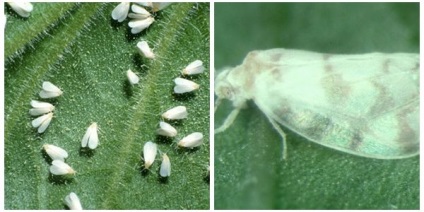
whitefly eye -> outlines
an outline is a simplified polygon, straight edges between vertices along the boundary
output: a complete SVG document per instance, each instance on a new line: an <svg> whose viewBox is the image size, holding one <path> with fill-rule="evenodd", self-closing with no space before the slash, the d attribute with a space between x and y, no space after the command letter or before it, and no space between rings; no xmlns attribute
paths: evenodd
<svg viewBox="0 0 424 212"><path fill-rule="evenodd" d="M233 100L234 96L233 88L227 83L223 84L218 87L216 92L218 97L223 98L230 99L228 100Z"/></svg>

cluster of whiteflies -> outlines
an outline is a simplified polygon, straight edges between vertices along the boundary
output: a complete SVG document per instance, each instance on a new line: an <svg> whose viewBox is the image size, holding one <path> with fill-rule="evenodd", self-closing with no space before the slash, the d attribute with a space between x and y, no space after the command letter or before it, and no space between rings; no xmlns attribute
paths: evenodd
<svg viewBox="0 0 424 212"><path fill-rule="evenodd" d="M50 167L50 171L52 175L69 176L75 174L76 172L74 169L65 162L65 159L69 157L67 151L57 146L50 144L44 144L43 147L44 150L47 154L52 159L52 163ZM70 194L65 197L64 201L67 206L72 210L82 210L82 207L79 199L77 195L73 192L70 193Z"/></svg>
<svg viewBox="0 0 424 212"><path fill-rule="evenodd" d="M196 90L200 87L200 85L190 80L185 79L180 77L178 77L174 79L175 86L174 87L174 92L177 94L181 94L189 92ZM182 74L185 75L193 75L203 73L204 69L203 62L199 60L195 60L194 62L190 63L187 67L183 69ZM149 58L149 57L145 55L152 55L151 59L152 58L154 58L154 54L149 47L146 41L142 41L137 44L137 46L141 54L147 58ZM135 73L130 69L128 70L127 71L127 77L130 84L134 85L139 83L139 78L136 73Z"/></svg>
<svg viewBox="0 0 424 212"><path fill-rule="evenodd" d="M163 9L172 3L166 2L159 3L153 2L140 2L132 4L132 6L130 2L123 2L116 6L113 11L111 15L113 19L119 22L123 22L128 16L131 20L128 24L133 34L137 34L150 26L155 20L149 12L141 6L147 7L151 8L153 12ZM174 79L175 84L174 91L176 94L180 94L190 92L196 90L201 86L193 81L178 77ZM203 62L199 60L195 60L182 70L182 75L193 75L203 73L204 69ZM146 40L143 40L137 43L137 47L139 54L145 58L150 59L155 59L155 55L151 48ZM138 84L139 78L132 70L128 70L127 75L129 82L133 85ZM132 12L129 14L130 6Z"/></svg>
<svg viewBox="0 0 424 212"><path fill-rule="evenodd" d="M143 148L144 168L148 170L155 160L157 153L157 145L151 141L147 141ZM203 142L203 134L199 132L195 132L183 138L177 143L179 147L189 148L193 148L201 146ZM169 120L179 120L187 118L188 114L187 110L185 106L178 106L169 110L162 114L162 118ZM171 125L165 122L161 121L159 124L159 129L155 132L159 135L169 137L174 137L178 134L176 129ZM171 166L169 157L164 153L162 155L162 161L159 174L163 177L169 177L171 173Z"/></svg>
<svg viewBox="0 0 424 212"><path fill-rule="evenodd" d="M177 143L179 147L193 148L202 145L203 141L203 134L198 132L196 132L187 136L182 139ZM162 114L162 118L168 120L179 120L187 118L188 114L187 110L185 106L177 106L169 110ZM165 122L162 121L159 123L160 127L156 132L159 135L170 137L175 137L177 134L177 130L169 124Z"/></svg>
<svg viewBox="0 0 424 212"><path fill-rule="evenodd" d="M39 116L38 118L34 119L31 123L34 128L37 128L38 133L42 133L46 130L50 123L53 117L53 112L55 108L52 104L35 100L32 100L30 104L33 108L29 110L30 115L35 116ZM42 89L39 94L40 97L44 99L49 98L54 98L60 96L63 92L56 86L50 82L46 81L42 83Z"/></svg>
<svg viewBox="0 0 424 212"><path fill-rule="evenodd" d="M132 6L130 2L121 2L112 12L112 18L119 22L123 22L128 16L132 20L127 24L131 29L131 34L136 34L142 31L150 26L155 20L153 16L146 9L140 6L149 7L154 12L161 10L170 5L172 3L166 2L136 2L132 4ZM132 12L129 13L130 7Z"/></svg>
<svg viewBox="0 0 424 212"><path fill-rule="evenodd" d="M200 87L200 85L190 80L178 77L174 79L174 81L175 85L174 90L175 93L180 94L190 92L196 90ZM191 63L182 70L182 75L193 75L200 74L204 72L204 68L203 63L201 60L195 60L195 61Z"/></svg>
<svg viewBox="0 0 424 212"><path fill-rule="evenodd" d="M172 3L153 3L149 2L143 3L139 3L131 5L131 9L133 13L128 13L130 6L129 2L122 2L112 11L112 18L121 22L128 16L132 19L129 23L133 34L139 33L151 25L155 20L148 11L139 5L151 8L154 13L166 7ZM76 171L64 161L68 156L67 151L57 146L50 144L44 144L43 147L45 152L51 157L52 161L50 168L51 175L68 176L74 175ZM53 118L53 113L55 106L47 102L32 100L31 103L32 108L29 111L30 115L35 116L40 116L31 122L32 126L37 129L37 133L44 133ZM82 148L96 149L99 143L97 123L93 122L88 128L80 143ZM155 160L158 151L156 143L149 141L143 146L144 165L145 169L149 169ZM203 134L199 132L194 132L181 139L178 143L178 147L193 148L201 146L203 142ZM178 94L194 91L199 88L199 85L189 80L179 77L174 80L175 83L174 92ZM39 93L40 98L46 99L58 97L63 94L62 90L50 82L46 81L42 85L42 89ZM162 118L169 120L174 120L185 119L188 115L186 107L182 106L178 106L169 110L162 114ZM33 8L32 4L28 2L8 2L12 9L22 17L28 17ZM159 135L170 137L174 137L179 133L172 125L160 120L159 127L156 132ZM182 75L191 75L203 73L204 69L202 61L196 60L181 71ZM70 209L77 210L83 210L78 196L72 192L65 197L65 203ZM162 163L160 169L160 175L163 177L169 177L171 173L171 165L169 157L164 153L162 153ZM137 45L140 54L144 57L150 59L154 59L155 55L146 41L140 41ZM129 81L132 85L139 83L139 77L129 69L127 75Z"/></svg>
<svg viewBox="0 0 424 212"><path fill-rule="evenodd" d="M65 159L69 157L67 151L57 146L50 144L44 144L43 147L44 151L49 155L52 160L49 170L52 175L69 177L77 172L73 168L66 163ZM44 133L52 119L55 106L49 103L33 100L31 102L32 107L29 111L30 115L35 116L40 116L32 121L32 127L37 128L37 133ZM94 149L98 146L99 142L98 137L98 128L97 123L93 122L88 128L81 142L81 147L85 148ZM63 94L62 90L50 82L46 81L42 85L42 89L39 93L40 97L45 99L58 97ZM72 191L68 196L65 197L65 204L71 209L82 209L79 199Z"/></svg>
<svg viewBox="0 0 424 212"><path fill-rule="evenodd" d="M127 17L133 18L128 24L131 28L131 32L135 34L140 32L148 27L153 23L154 19L148 11L139 5L152 8L152 11L155 12L164 8L171 3L136 3L140 5L132 4L131 7L132 13L128 14L130 7L130 3L126 2L121 2L112 12L112 18L120 22L124 21ZM148 140L144 146L143 150L144 164L144 169L149 169L155 160L158 150L156 144ZM175 84L174 91L177 94L191 92L198 89L200 85L190 80L179 77L174 79ZM195 132L185 137L178 142L179 147L193 148L202 145L203 141L203 134L199 132ZM178 106L165 112L162 116L164 119L171 120L185 119L188 115L186 107L182 106ZM196 60L187 66L181 71L182 75L191 75L200 74L204 72L203 62L200 60ZM159 121L159 128L156 132L158 135L170 137L175 137L178 133L176 129L171 125L163 121ZM155 59L155 55L146 40L143 40L137 43L137 48L140 55L145 58L150 59ZM164 152L162 155L162 162L159 173L163 177L169 177L171 173L171 166L169 157ZM140 80L139 76L130 69L126 72L129 83L132 85L138 84Z"/></svg>

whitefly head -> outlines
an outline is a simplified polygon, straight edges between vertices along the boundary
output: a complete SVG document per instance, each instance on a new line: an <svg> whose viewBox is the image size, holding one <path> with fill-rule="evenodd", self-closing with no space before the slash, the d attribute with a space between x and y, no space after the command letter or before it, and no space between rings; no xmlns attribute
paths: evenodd
<svg viewBox="0 0 424 212"><path fill-rule="evenodd" d="M227 77L232 68L226 68L218 74L215 80L215 84L214 89L215 87L215 93L219 99L227 99L232 100L233 98L232 86L230 82L227 79Z"/></svg>
<svg viewBox="0 0 424 212"><path fill-rule="evenodd" d="M242 92L243 92L239 87L240 82L237 80L241 79L235 74L232 74L232 71L236 69L234 68L229 67L231 68L226 68L218 74L216 78L215 79L215 94L216 94L218 98L215 105L215 110L216 110L220 103L222 99L227 99L233 102L234 107L239 108L243 106L247 98L246 98Z"/></svg>

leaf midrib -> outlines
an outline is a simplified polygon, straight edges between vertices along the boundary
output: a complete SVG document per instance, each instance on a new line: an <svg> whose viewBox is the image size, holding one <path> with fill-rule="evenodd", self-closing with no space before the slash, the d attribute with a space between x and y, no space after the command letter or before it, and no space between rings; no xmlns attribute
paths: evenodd
<svg viewBox="0 0 424 212"><path fill-rule="evenodd" d="M156 41L157 47L155 48L155 52L157 59L151 61L148 72L145 79L143 79L145 84L143 88L144 92L135 93L134 99L135 103L128 117L128 130L123 133L122 141L124 141L119 151L114 157L117 157L115 167L113 174L109 179L107 194L112 194L118 189L119 183L125 174L128 174L128 170L124 169L129 166L126 165L132 155L128 154L129 150L137 146L136 136L134 135L141 131L144 132L154 132L156 126L152 124L145 126L141 129L140 121L145 119L149 120L153 119L153 121L160 112L157 106L155 111L150 111L152 104L158 105L160 96L155 91L162 91L162 89L155 89L156 87L161 85L161 77L166 73L162 69L161 55L166 55L168 50L176 38L176 35L180 29L185 23L184 19L191 10L192 4L176 4L173 6L178 7L179 13L172 13L168 20L172 20L164 29L163 34L169 36L167 37L161 36ZM116 205L119 205L115 195L106 195L101 208L112 208ZM151 97L150 99L146 99L143 97ZM149 113L144 112L149 110ZM148 141L141 141L144 143ZM169 37L172 34L172 38Z"/></svg>

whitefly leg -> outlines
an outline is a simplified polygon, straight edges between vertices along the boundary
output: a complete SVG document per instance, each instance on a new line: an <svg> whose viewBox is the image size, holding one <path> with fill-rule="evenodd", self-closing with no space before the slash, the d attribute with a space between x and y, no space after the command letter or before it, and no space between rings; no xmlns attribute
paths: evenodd
<svg viewBox="0 0 424 212"><path fill-rule="evenodd" d="M214 134L216 134L220 133L224 131L230 126L231 126L234 121L236 118L240 110L241 109L236 108L229 114L223 124L219 127L214 130L215 131Z"/></svg>
<svg viewBox="0 0 424 212"><path fill-rule="evenodd" d="M279 133L282 139L282 156L281 160L285 160L287 157L287 148L286 139L286 135L279 125L270 117L268 115L267 117L269 121L277 132Z"/></svg>

